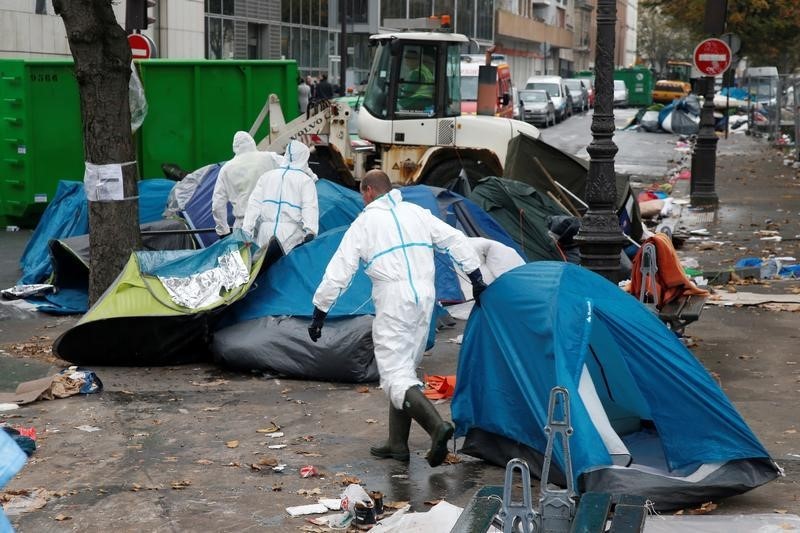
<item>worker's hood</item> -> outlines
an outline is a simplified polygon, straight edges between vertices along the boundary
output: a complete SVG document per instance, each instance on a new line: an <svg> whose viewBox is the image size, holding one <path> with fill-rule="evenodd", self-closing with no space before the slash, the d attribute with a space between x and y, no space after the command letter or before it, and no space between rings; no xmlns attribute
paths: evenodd
<svg viewBox="0 0 800 533"><path fill-rule="evenodd" d="M284 155L285 163L291 168L303 171L306 169L310 154L309 149L306 145L301 142L293 140L287 145Z"/></svg>
<svg viewBox="0 0 800 533"><path fill-rule="evenodd" d="M255 141L249 133L243 131L239 131L234 135L233 142L233 151L235 155L237 155L249 152L255 152L257 149Z"/></svg>
<svg viewBox="0 0 800 533"><path fill-rule="evenodd" d="M401 191L397 189L393 189L387 193L377 198L369 204L367 205L365 209L378 209L389 210L394 207L403 200Z"/></svg>

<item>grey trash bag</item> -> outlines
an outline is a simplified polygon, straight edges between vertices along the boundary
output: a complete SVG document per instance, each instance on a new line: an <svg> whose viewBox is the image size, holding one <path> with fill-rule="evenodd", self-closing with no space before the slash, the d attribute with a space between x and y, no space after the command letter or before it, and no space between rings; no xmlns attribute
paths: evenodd
<svg viewBox="0 0 800 533"><path fill-rule="evenodd" d="M223 329L215 333L210 348L216 363L242 370L260 370L291 378L356 383L377 381L379 376L374 357L372 338L372 315L330 319L326 321L322 331L322 337L315 343L310 340L307 329L310 322L309 318L279 317L267 317L250 320Z"/></svg>

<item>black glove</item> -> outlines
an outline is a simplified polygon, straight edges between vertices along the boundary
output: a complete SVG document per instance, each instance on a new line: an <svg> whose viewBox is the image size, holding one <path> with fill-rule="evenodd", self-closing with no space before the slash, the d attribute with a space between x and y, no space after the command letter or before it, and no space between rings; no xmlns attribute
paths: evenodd
<svg viewBox="0 0 800 533"><path fill-rule="evenodd" d="M313 233L307 233L304 238L303 243L308 243L314 240L315 236Z"/></svg>
<svg viewBox="0 0 800 533"><path fill-rule="evenodd" d="M477 269L472 272L468 274L470 280L472 284L473 292L473 298L476 305L480 306L480 296L483 291L488 287L483 280L482 275L480 269Z"/></svg>
<svg viewBox="0 0 800 533"><path fill-rule="evenodd" d="M317 341L321 336L321 330L324 324L324 321L328 313L322 311L315 307L312 315L312 319L311 323L308 328L309 337L313 342L317 342Z"/></svg>

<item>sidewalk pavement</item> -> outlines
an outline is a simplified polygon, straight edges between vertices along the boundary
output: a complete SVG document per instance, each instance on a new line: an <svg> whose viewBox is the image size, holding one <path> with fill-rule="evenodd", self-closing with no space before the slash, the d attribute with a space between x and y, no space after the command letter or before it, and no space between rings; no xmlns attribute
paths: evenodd
<svg viewBox="0 0 800 533"><path fill-rule="evenodd" d="M296 530L308 524L301 518L289 518L284 507L317 502L315 498L297 492L319 490L324 497L338 497L345 475L358 477L371 490L384 491L387 501L410 500L414 510L427 510L426 500L443 499L460 506L483 484L502 484L503 470L462 456L463 463L430 469L424 459L427 437L416 425L412 428L410 465L370 458L368 448L385 437L387 400L377 387L278 379L229 372L207 364L160 368L93 367L106 386L101 394L32 404L0 420L37 429L39 449L8 489L46 489L47 503L40 509L10 517L19 531L111 530L188 531ZM800 361L798 313L753 307L707 307L700 320L686 330L696 343L692 351L713 374L778 463L785 469L786 477L744 495L716 502L716 514L800 512ZM782 166L782 157L763 143L743 136L720 142L717 188L722 203L717 216L708 219L688 210L679 222L691 229L700 224L724 244L700 251L702 241L686 243L680 255L696 257L704 269L727 267L740 257L771 252L797 256L797 241L787 240L800 233L800 184L793 169ZM2 348L17 357L20 351L10 346L40 335L30 346L46 346L75 319L36 318L0 321ZM458 345L446 342L461 332L461 326L440 333L431 355L424 358L420 374L455 374ZM789 292L800 285L795 281L778 281L762 285L736 286L732 290ZM753 232L767 227L769 218L786 239L780 243L760 240ZM26 361L43 373L60 362L37 356ZM300 478L298 470L314 464L325 477ZM274 439L259 431L275 422L286 436ZM273 462L287 465L283 472L272 471ZM449 403L436 406L448 418ZM100 431L84 432L79 426L94 426ZM272 449L269 445L286 444L286 448Z"/></svg>

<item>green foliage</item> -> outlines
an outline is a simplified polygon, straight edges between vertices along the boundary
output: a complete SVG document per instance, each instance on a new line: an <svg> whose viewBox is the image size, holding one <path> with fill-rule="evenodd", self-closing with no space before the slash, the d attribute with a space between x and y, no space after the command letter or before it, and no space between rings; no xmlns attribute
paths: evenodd
<svg viewBox="0 0 800 533"><path fill-rule="evenodd" d="M790 72L800 65L800 3L796 0L728 0L728 13L726 31L738 34L742 40L742 49L739 55L749 57L751 65L775 65L783 72ZM645 0L639 7L656 7L671 17L682 27L688 28L695 43L707 36L703 32L703 22L705 14L705 0Z"/></svg>

